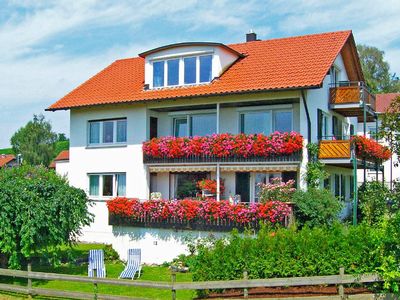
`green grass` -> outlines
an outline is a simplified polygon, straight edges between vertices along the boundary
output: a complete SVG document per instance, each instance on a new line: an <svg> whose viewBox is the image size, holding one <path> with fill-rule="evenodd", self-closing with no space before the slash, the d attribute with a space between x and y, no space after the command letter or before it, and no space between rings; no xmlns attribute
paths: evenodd
<svg viewBox="0 0 400 300"><path fill-rule="evenodd" d="M117 286L102 284L98 284L98 293L104 294L117 295L154 299L171 299L171 291L155 289L134 287ZM33 287L63 290L69 290L79 292L93 293L94 289L93 284L86 283L58 281L32 280ZM72 263L68 263L57 267L43 266L32 266L33 271L87 276L87 263L76 265ZM162 281L167 282L171 281L171 272L167 267L157 266L143 266L142 273L140 279L134 279L139 280ZM117 278L124 268L123 262L106 262L106 266L107 278ZM79 257L90 249L103 248L105 245L93 244L81 244L73 249L74 257ZM0 277L0 282L11 284L26 285L26 280L7 277ZM191 299L196 296L195 291L177 291L177 299ZM177 273L177 282L191 281L192 278L190 273ZM23 299L21 295L2 293L0 299L14 299Z"/></svg>

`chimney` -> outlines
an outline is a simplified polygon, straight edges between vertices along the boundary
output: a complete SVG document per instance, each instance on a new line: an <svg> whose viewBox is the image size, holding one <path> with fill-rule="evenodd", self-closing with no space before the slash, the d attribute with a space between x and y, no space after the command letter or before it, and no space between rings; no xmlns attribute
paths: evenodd
<svg viewBox="0 0 400 300"><path fill-rule="evenodd" d="M250 32L246 34L246 42L257 41L257 34L252 31L254 30L250 30Z"/></svg>

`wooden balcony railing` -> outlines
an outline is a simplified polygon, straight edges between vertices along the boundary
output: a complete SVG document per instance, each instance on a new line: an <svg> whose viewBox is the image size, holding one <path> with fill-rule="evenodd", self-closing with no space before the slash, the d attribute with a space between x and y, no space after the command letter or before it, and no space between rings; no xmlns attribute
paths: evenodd
<svg viewBox="0 0 400 300"><path fill-rule="evenodd" d="M375 112L376 106L376 102L375 97L370 91L368 87L362 82L340 82L330 87L330 104L334 105L349 104L355 104L360 105L364 103L368 106Z"/></svg>
<svg viewBox="0 0 400 300"><path fill-rule="evenodd" d="M351 144L350 140L322 140L320 142L319 155L319 159L350 159L351 157Z"/></svg>

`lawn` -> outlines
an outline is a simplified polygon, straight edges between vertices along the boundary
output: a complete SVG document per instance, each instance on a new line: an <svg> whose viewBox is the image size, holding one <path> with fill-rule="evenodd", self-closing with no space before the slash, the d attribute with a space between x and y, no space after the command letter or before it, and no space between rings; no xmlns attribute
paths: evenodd
<svg viewBox="0 0 400 300"><path fill-rule="evenodd" d="M171 292L167 290L119 286L115 286L103 284L98 284L98 293L104 294L119 295L155 299L171 299ZM33 287L75 291L92 293L94 289L93 285L89 283L70 282L60 281L55 281L33 280ZM77 264L67 263L56 267L33 265L33 271L77 275L87 276L87 263ZM171 280L171 273L168 267L160 266L144 266L142 270L142 274L139 280L163 281L167 282ZM107 278L117 278L124 267L123 263L118 261L112 262L106 262ZM88 252L89 249L103 248L103 245L81 244L73 249L72 254L75 260ZM177 291L177 299L192 299L195 295L195 291ZM10 283L26 285L26 280L0 277L0 283ZM190 273L177 273L177 281L183 282L192 280ZM0 299L21 299L21 296L9 294L0 294ZM105 256L107 257L107 250L105 250Z"/></svg>

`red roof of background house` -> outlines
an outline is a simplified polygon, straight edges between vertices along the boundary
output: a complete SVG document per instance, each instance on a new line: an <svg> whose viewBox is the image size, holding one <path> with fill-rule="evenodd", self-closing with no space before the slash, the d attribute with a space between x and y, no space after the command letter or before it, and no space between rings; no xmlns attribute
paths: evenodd
<svg viewBox="0 0 400 300"><path fill-rule="evenodd" d="M55 168L57 160L58 161L68 161L69 159L69 150L62 150L57 156L51 163L49 166L49 168Z"/></svg>
<svg viewBox="0 0 400 300"><path fill-rule="evenodd" d="M392 100L398 96L400 96L400 93L387 93L385 94L376 94L376 111L382 113L386 111L386 110L389 106Z"/></svg>
<svg viewBox="0 0 400 300"><path fill-rule="evenodd" d="M7 154L0 154L0 167L3 167L4 166L15 159L15 156L11 154L5 155Z"/></svg>
<svg viewBox="0 0 400 300"><path fill-rule="evenodd" d="M317 87L321 86L324 78L335 59L350 38L353 42L352 31L335 32L259 41L228 45L232 49L243 54L245 58L240 58L217 79L213 80L210 84L186 87L178 87L153 90L144 90L144 59L140 57L118 60L97 74L49 107L48 110L55 110L94 105L129 102L204 96L274 90Z"/></svg>

